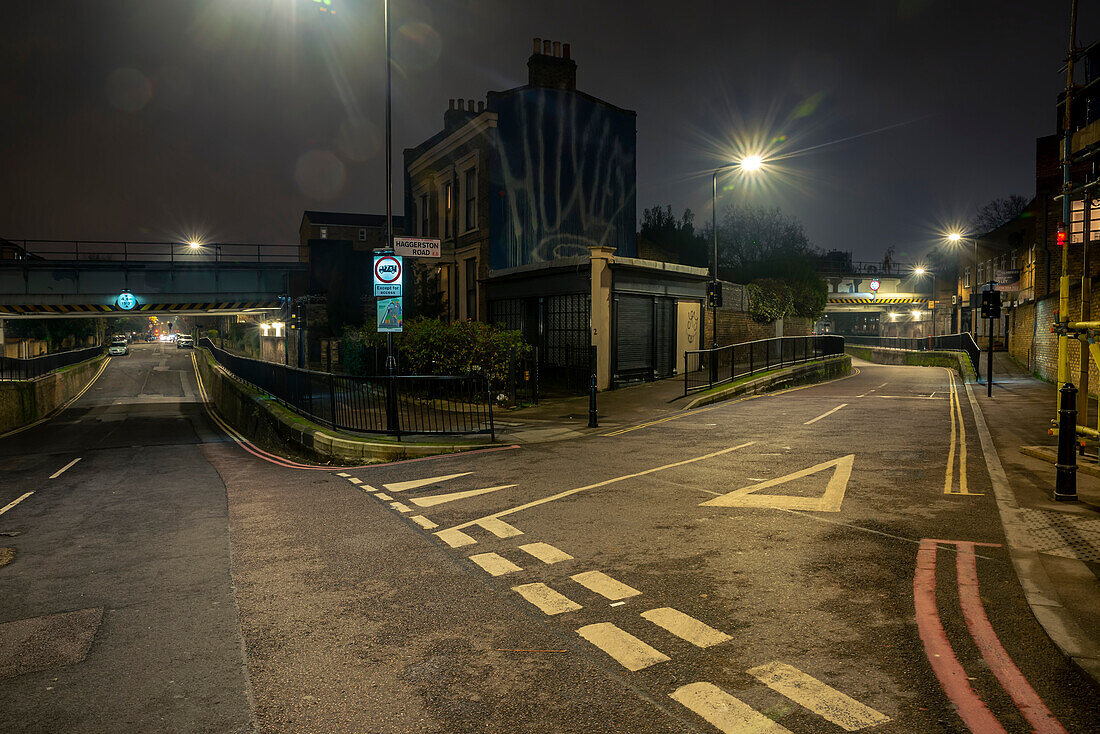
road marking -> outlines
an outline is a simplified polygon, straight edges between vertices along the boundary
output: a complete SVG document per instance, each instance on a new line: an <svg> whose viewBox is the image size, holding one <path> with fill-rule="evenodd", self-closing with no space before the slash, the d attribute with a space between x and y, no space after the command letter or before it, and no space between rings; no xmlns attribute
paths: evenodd
<svg viewBox="0 0 1100 734"><path fill-rule="evenodd" d="M967 675L954 653L941 622L936 602L935 571L937 545L935 540L922 539L917 554L916 570L914 576L914 603L919 635L924 647L926 655L943 690L951 700L956 710L970 731L994 734L1005 731L971 686Z"/></svg>
<svg viewBox="0 0 1100 734"><path fill-rule="evenodd" d="M406 513L411 512L411 508L404 504L400 502L391 502L390 505L393 509L400 511L398 512Z"/></svg>
<svg viewBox="0 0 1100 734"><path fill-rule="evenodd" d="M851 454L846 456L810 467L788 475L739 489L716 498L703 502L699 506L740 507L748 507L826 512L839 512L841 507L853 466L855 454ZM822 497L807 497L787 495L755 494L761 490L772 487L823 471L831 467L835 467Z"/></svg>
<svg viewBox="0 0 1100 734"><path fill-rule="evenodd" d="M376 493L380 491L368 484L358 484L358 488L366 492L371 493Z"/></svg>
<svg viewBox="0 0 1100 734"><path fill-rule="evenodd" d="M0 515L5 513L30 496L34 494L34 491L29 491L24 494L0 509Z"/></svg>
<svg viewBox="0 0 1100 734"><path fill-rule="evenodd" d="M351 484L357 485L362 484L362 481L357 478L352 477L348 478L348 480Z"/></svg>
<svg viewBox="0 0 1100 734"><path fill-rule="evenodd" d="M681 686L669 696L698 715L725 734L792 734L786 728L710 683L700 682Z"/></svg>
<svg viewBox="0 0 1100 734"><path fill-rule="evenodd" d="M492 576L499 576L520 571L522 568L503 557L495 553L483 553L470 556L468 558Z"/></svg>
<svg viewBox="0 0 1100 734"><path fill-rule="evenodd" d="M346 473L342 472L338 472L340 473L337 473L337 476L345 478L348 478L350 475Z"/></svg>
<svg viewBox="0 0 1100 734"><path fill-rule="evenodd" d="M456 548L474 544L478 541L457 529L452 528L436 532L435 535L448 544L451 548Z"/></svg>
<svg viewBox="0 0 1100 734"><path fill-rule="evenodd" d="M428 530L438 527L438 525L422 515L415 515L410 517L411 520L415 522L421 527Z"/></svg>
<svg viewBox="0 0 1100 734"><path fill-rule="evenodd" d="M477 525L490 532L499 538L507 538L524 534L520 530L509 524L502 521L495 517L488 517L476 521Z"/></svg>
<svg viewBox="0 0 1100 734"><path fill-rule="evenodd" d="M455 474L445 475L416 480L383 484L386 489L393 492L400 492L450 480L465 476L473 472L464 472Z"/></svg>
<svg viewBox="0 0 1100 734"><path fill-rule="evenodd" d="M50 480L55 479L58 477L81 460L81 457L78 457L67 464L49 477Z"/></svg>
<svg viewBox="0 0 1100 734"><path fill-rule="evenodd" d="M412 498L410 501L420 507L431 507L444 503L463 499L493 492L517 486L513 484L466 491Z"/></svg>
<svg viewBox="0 0 1100 734"><path fill-rule="evenodd" d="M739 445L693 458L618 477L593 484L565 491L498 512L477 520L473 520L454 526L452 530L460 530L482 522L482 521L495 519L538 506L581 492L609 485L617 482L642 476L719 456L755 444L754 440Z"/></svg>
<svg viewBox="0 0 1100 734"><path fill-rule="evenodd" d="M730 636L705 624L690 616L675 609L666 607L653 609L641 613L641 617L661 627L672 634L700 648L705 648L720 644L730 640Z"/></svg>
<svg viewBox="0 0 1100 734"><path fill-rule="evenodd" d="M951 444L949 451L945 479L945 494L956 495L981 496L985 493L973 493L968 490L967 483L967 455L965 422L961 408L961 403L954 372L946 368L949 376L951 416L951 430L950 434ZM953 491L953 484L954 458L956 454L956 414L958 429L959 483L959 491Z"/></svg>
<svg viewBox="0 0 1100 734"><path fill-rule="evenodd" d="M987 617L979 593L976 561L973 542L956 542L958 551L956 559L960 606L968 628L984 659L1004 689L1010 696L1021 713L1037 734L1065 733L1064 729L1036 693L1005 650Z"/></svg>
<svg viewBox="0 0 1100 734"><path fill-rule="evenodd" d="M384 501L389 501L393 500L392 496L386 494L382 492L378 492L373 495L377 498Z"/></svg>
<svg viewBox="0 0 1100 734"><path fill-rule="evenodd" d="M571 576L573 580L592 591L612 601L616 601L634 596L640 595L641 592L598 571L592 571L575 574Z"/></svg>
<svg viewBox="0 0 1100 734"><path fill-rule="evenodd" d="M890 718L850 697L792 666L779 662L772 662L746 671L769 687L807 709L848 731L853 731L887 722Z"/></svg>
<svg viewBox="0 0 1100 734"><path fill-rule="evenodd" d="M849 404L843 403L838 406L817 417L805 422L803 425L810 425L838 411Z"/></svg>
<svg viewBox="0 0 1100 734"><path fill-rule="evenodd" d="M625 605L627 603L624 601L617 601L619 602L614 602L608 605L611 607L616 607Z"/></svg>
<svg viewBox="0 0 1100 734"><path fill-rule="evenodd" d="M669 657L655 649L611 623L598 623L581 627L576 631L579 635L603 651L629 670L635 672L658 663L669 661Z"/></svg>
<svg viewBox="0 0 1100 734"><path fill-rule="evenodd" d="M572 556L547 543L538 542L519 546L520 549L539 560L547 564L552 564L568 560L573 560Z"/></svg>
<svg viewBox="0 0 1100 734"><path fill-rule="evenodd" d="M576 603L542 583L531 583L511 588L527 601L537 607L546 614L552 616L581 609L581 605Z"/></svg>

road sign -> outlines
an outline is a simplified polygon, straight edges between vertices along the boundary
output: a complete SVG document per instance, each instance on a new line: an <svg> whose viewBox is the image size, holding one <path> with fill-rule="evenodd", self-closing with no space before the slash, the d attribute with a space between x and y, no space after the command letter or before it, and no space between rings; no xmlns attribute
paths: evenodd
<svg viewBox="0 0 1100 734"><path fill-rule="evenodd" d="M869 286L872 292L877 293L881 285L879 279L871 279Z"/></svg>
<svg viewBox="0 0 1100 734"><path fill-rule="evenodd" d="M416 257L439 258L441 255L441 243L439 239L417 238L395 238L393 248L396 255L410 257Z"/></svg>
<svg viewBox="0 0 1100 734"><path fill-rule="evenodd" d="M136 307L137 303L136 297L130 292L126 291L121 293L116 300L116 305L122 310L128 311L132 310Z"/></svg>
<svg viewBox="0 0 1100 734"><path fill-rule="evenodd" d="M395 298L381 299L377 301L377 332L403 332L402 307L402 298Z"/></svg>
<svg viewBox="0 0 1100 734"><path fill-rule="evenodd" d="M374 295L385 297L400 297L402 292L402 257L393 255L376 255L374 259Z"/></svg>

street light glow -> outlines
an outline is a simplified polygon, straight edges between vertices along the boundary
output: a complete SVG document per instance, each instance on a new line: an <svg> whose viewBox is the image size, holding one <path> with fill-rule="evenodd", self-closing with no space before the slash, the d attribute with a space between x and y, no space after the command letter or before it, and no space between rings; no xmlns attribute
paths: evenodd
<svg viewBox="0 0 1100 734"><path fill-rule="evenodd" d="M947 235L947 239L952 242L959 242L962 238L962 234L955 232L953 232Z"/></svg>
<svg viewBox="0 0 1100 734"><path fill-rule="evenodd" d="M742 169L751 172L753 172L761 169L764 161L760 155L751 155L746 157L742 160L740 165Z"/></svg>
<svg viewBox="0 0 1100 734"><path fill-rule="evenodd" d="M193 250L201 248L203 243L197 240L191 240L186 243Z"/></svg>
<svg viewBox="0 0 1100 734"><path fill-rule="evenodd" d="M927 272L925 268L921 267L918 267L914 268L913 273L918 276L922 276Z"/></svg>

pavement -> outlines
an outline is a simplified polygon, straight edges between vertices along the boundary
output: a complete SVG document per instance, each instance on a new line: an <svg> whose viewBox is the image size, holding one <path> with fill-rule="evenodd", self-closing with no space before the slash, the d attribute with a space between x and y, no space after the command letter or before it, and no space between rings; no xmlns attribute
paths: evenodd
<svg viewBox="0 0 1100 734"><path fill-rule="evenodd" d="M990 474L1004 471L997 504L1016 569L1033 612L1057 647L1100 686L1100 477L1077 473L1078 502L1055 502L1052 498L1055 472L1052 464L1021 452L1021 447L1056 446L1056 439L1048 434L1054 412L1056 386L1033 376L1007 353L995 353L992 397L987 397L984 360L980 380L970 386L997 457ZM588 429L589 396L543 400L539 405L509 411L499 416L498 441L521 444L570 439L667 419L684 410L691 398L684 395L682 379L671 378L599 393L597 399L599 429ZM1096 416L1096 399L1090 400L1091 416ZM873 365L853 358L855 367ZM1091 464L1098 461L1092 446Z"/></svg>

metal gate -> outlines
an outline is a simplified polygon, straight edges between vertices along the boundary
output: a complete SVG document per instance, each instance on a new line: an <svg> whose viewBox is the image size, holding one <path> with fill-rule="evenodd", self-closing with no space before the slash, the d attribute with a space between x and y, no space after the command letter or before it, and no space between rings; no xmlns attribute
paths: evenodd
<svg viewBox="0 0 1100 734"><path fill-rule="evenodd" d="M675 353L676 329L676 301L669 298L657 298L655 305L656 314L655 353L655 377L659 379L673 376L676 365Z"/></svg>

